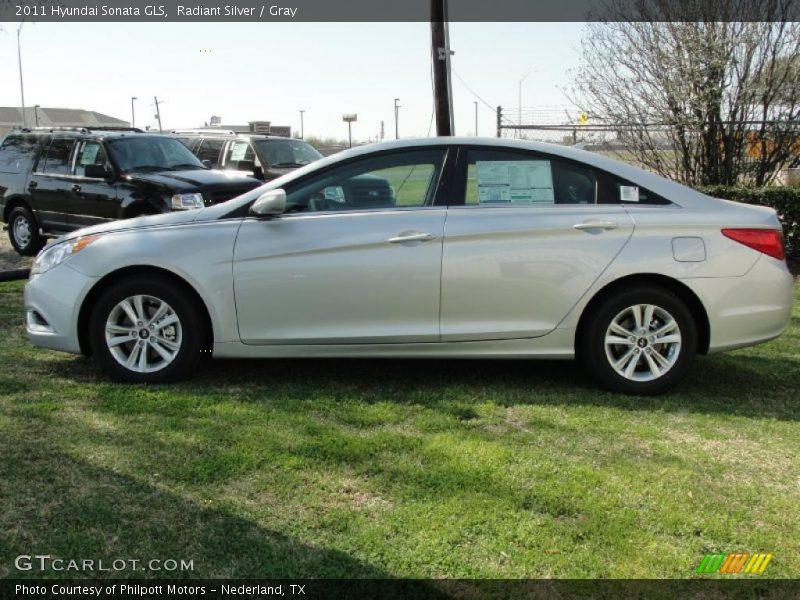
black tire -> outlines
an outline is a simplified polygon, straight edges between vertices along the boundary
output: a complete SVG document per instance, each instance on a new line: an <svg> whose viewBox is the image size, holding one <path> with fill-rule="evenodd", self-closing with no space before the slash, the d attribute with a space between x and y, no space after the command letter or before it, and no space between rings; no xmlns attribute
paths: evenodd
<svg viewBox="0 0 800 600"><path fill-rule="evenodd" d="M25 206L18 206L12 209L9 215L8 224L8 233L11 244L18 253L25 256L32 256L37 254L45 244L46 240L40 233L38 224L30 210ZM20 228L24 228L27 232L27 236L20 235Z"/></svg>
<svg viewBox="0 0 800 600"><path fill-rule="evenodd" d="M697 351L697 327L691 313L680 298L668 290L657 286L644 285L608 295L592 308L580 332L576 350L578 357L584 366L601 385L611 391L635 395L657 395L667 392L683 380ZM628 337L631 346L611 345L607 354L606 334L612 322L634 305L649 305L657 307L661 310L651 319L652 327L657 330L664 321L658 315L671 317L676 321L681 345L650 345L650 335L637 335L634 342ZM636 361L631 377L647 377L653 374L645 353L653 358L656 351L667 355L672 364L665 372L648 381L628 378L614 369L609 356L621 360L629 350L635 352L624 366L629 366L631 361ZM633 313L628 313L632 325Z"/></svg>
<svg viewBox="0 0 800 600"><path fill-rule="evenodd" d="M89 322L89 339L93 357L104 371L117 381L135 383L159 383L179 380L195 368L203 356L207 354L209 334L205 320L195 298L182 287L166 278L135 276L129 280L117 283L105 290L92 309ZM169 341L178 346L173 359L157 370L150 372L142 372L125 367L115 356L106 341L106 325L112 314L121 316L123 325L127 327L131 320L116 308L121 301L138 295L145 296L165 302L179 320L174 330L180 333ZM141 344L153 361L155 369L161 359L155 349L148 345L159 339L156 334L151 337L137 337L129 343L119 344L117 352L132 354L132 344ZM150 311L149 316L153 316L156 303L148 299L144 304L145 312ZM144 326L139 328L139 335L143 329L148 329L143 321Z"/></svg>

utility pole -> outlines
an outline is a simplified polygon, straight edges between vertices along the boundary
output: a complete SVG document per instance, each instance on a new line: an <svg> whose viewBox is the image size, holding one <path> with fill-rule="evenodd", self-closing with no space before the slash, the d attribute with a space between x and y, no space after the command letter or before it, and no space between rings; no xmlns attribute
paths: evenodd
<svg viewBox="0 0 800 600"><path fill-rule="evenodd" d="M40 126L39 125L38 109L41 107L38 104L34 106L35 124L36 127Z"/></svg>
<svg viewBox="0 0 800 600"><path fill-rule="evenodd" d="M450 58L452 53L449 46L449 36L447 20L447 0L431 0L431 48L433 68L434 90L434 103L436 119L437 136L452 136L454 132L454 123L452 105L452 88L450 76Z"/></svg>
<svg viewBox="0 0 800 600"><path fill-rule="evenodd" d="M21 50L20 37L22 28L24 24L24 19L17 29L18 62L19 66L20 89L21 99L22 124L24 129L27 127L24 96L23 74L21 56Z"/></svg>
<svg viewBox="0 0 800 600"><path fill-rule="evenodd" d="M479 135L478 130L478 102L474 100L475 112L475 134L476 138Z"/></svg>
<svg viewBox="0 0 800 600"><path fill-rule="evenodd" d="M499 138L501 137L501 131L502 111L502 107L498 104L496 111L496 137Z"/></svg>
<svg viewBox="0 0 800 600"><path fill-rule="evenodd" d="M301 140L304 139L304 114L305 110L300 109L302 110L299 110L300 115L301 133Z"/></svg>
<svg viewBox="0 0 800 600"><path fill-rule="evenodd" d="M399 139L399 110L400 106L398 103L400 98L394 98L394 108L395 130L395 139Z"/></svg>
<svg viewBox="0 0 800 600"><path fill-rule="evenodd" d="M159 102L156 95L155 97L154 95L154 99L156 111L156 117L158 121L159 127L159 132L163 132L162 125L160 111Z"/></svg>
<svg viewBox="0 0 800 600"><path fill-rule="evenodd" d="M385 137L385 131L384 122L382 119L380 122L380 140L383 141Z"/></svg>
<svg viewBox="0 0 800 600"><path fill-rule="evenodd" d="M135 97L131 97L131 117L132 115L131 126L132 128L135 127L135 115L134 102L139 98Z"/></svg>
<svg viewBox="0 0 800 600"><path fill-rule="evenodd" d="M534 69L525 74L519 81L518 96L518 111L519 109L518 118L518 125L521 126L522 124L522 84L527 77L531 74L537 71ZM521 129L516 129L516 137L521 137Z"/></svg>

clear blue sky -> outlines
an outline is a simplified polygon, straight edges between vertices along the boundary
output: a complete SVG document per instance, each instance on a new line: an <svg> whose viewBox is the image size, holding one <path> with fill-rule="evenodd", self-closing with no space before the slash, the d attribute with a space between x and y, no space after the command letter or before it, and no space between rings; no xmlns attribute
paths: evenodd
<svg viewBox="0 0 800 600"><path fill-rule="evenodd" d="M341 122L342 112L359 114L353 130L355 139L376 138L382 119L389 139L394 137L393 98L400 97L400 137L423 136L428 132L432 110L430 71L430 32L428 23L192 23L26 23L21 33L26 105L90 109L130 120L130 96L137 96L137 126L154 125L153 94L163 98L162 117L165 128L201 126L213 113L222 116L224 123L237 124L253 120L267 120L299 129L299 109L305 109L305 134L346 138L346 124ZM450 33L454 69L489 104L517 108L519 79L532 70L523 84L523 106L560 105L569 104L559 88L568 84L567 70L578 66L581 23L452 23ZM20 104L16 46L16 24L0 24L0 106L16 106ZM456 133L468 135L474 134L474 96L453 76ZM482 135L494 134L495 113L481 103L479 107L479 130Z"/></svg>

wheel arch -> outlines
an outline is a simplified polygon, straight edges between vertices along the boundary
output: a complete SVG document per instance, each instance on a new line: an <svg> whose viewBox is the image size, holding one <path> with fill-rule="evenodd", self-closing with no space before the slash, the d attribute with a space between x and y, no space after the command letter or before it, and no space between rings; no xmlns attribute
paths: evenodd
<svg viewBox="0 0 800 600"><path fill-rule="evenodd" d="M207 306L200 295L193 286L178 274L163 268L147 265L140 265L136 266L127 266L107 274L95 283L82 302L78 317L78 336L80 349L83 354L88 356L92 353L89 341L89 318L94 307L106 289L118 282L134 276L142 276L162 278L182 288L192 299L198 309L206 325L207 333L206 348L210 349L213 343L214 335L213 323Z"/></svg>
<svg viewBox="0 0 800 600"><path fill-rule="evenodd" d="M663 288L673 293L683 301L693 318L697 327L698 354L707 354L710 342L710 324L707 312L699 297L685 284L674 278L658 274L631 274L612 281L596 292L584 308L582 312L577 326L575 339L576 349L592 312L601 302L621 289L629 288L634 285L650 285Z"/></svg>
<svg viewBox="0 0 800 600"><path fill-rule="evenodd" d="M8 198L6 201L3 211L3 222L8 223L8 219L14 208L21 206L26 207L33 214L33 210L30 204L24 196L16 195Z"/></svg>

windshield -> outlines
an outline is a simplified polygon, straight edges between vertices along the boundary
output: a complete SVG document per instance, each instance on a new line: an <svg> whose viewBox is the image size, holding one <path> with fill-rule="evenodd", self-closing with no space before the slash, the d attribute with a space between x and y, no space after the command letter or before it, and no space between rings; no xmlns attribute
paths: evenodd
<svg viewBox="0 0 800 600"><path fill-rule="evenodd" d="M267 163L269 167L282 168L292 168L306 165L323 157L322 155L308 143L300 140L288 139L265 139L261 140L254 140L262 159Z"/></svg>
<svg viewBox="0 0 800 600"><path fill-rule="evenodd" d="M130 171L198 169L206 168L178 139L155 136L143 135L139 136L123 137L108 141L108 145L111 154L118 168L123 172Z"/></svg>

